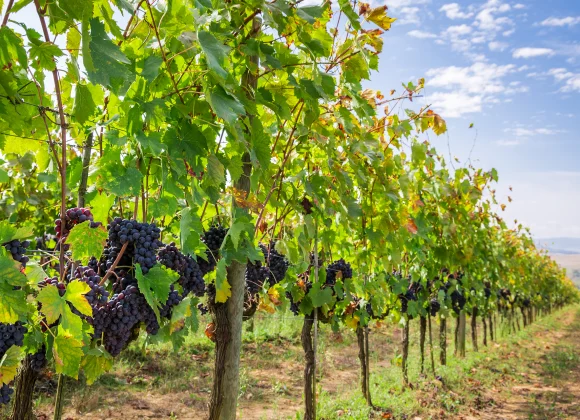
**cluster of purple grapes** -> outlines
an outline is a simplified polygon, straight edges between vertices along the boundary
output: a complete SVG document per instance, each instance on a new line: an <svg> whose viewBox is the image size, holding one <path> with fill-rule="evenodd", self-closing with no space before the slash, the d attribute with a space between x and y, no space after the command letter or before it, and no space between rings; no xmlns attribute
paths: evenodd
<svg viewBox="0 0 580 420"><path fill-rule="evenodd" d="M16 239L4 244L5 249L10 252L14 260L21 263L23 268L26 268L26 263L30 260L25 254L27 249L30 245L30 241L21 241Z"/></svg>
<svg viewBox="0 0 580 420"><path fill-rule="evenodd" d="M335 294L334 287L337 279L340 275L343 280L346 279L352 278L353 273L351 265L342 258L329 264L326 269L326 280L325 287L330 287ZM311 263L306 273L303 273L300 277L300 282L302 282L305 290L305 294L308 294L312 286L312 283L309 278L309 273L311 268L314 267L314 259L311 253L310 260ZM298 315L300 302L295 301L291 293L286 291L286 296L290 303L290 310L294 315ZM338 299L342 299L344 296L338 296ZM320 259L319 260L319 266L321 266Z"/></svg>
<svg viewBox="0 0 580 420"><path fill-rule="evenodd" d="M124 244L128 244L123 256L126 260L119 266L140 264L143 274L146 274L156 263L156 254L158 249L162 246L160 230L154 223L141 223L134 220L115 218L108 226L108 248L105 253L105 264L101 268L103 273L110 268L121 251Z"/></svg>
<svg viewBox="0 0 580 420"><path fill-rule="evenodd" d="M344 279L352 278L352 269L349 263L347 263L343 258L333 262L326 268L326 285L333 286L336 284L336 280L340 272L341 274L341 278Z"/></svg>
<svg viewBox="0 0 580 420"><path fill-rule="evenodd" d="M90 210L86 208L80 208L76 207L67 210L65 214L65 219L64 224L60 218L55 220L56 229L55 227L57 241L64 237L65 238L73 227L78 224L86 221L90 221L91 223L90 227L96 227L102 224L99 222L94 222L93 216Z"/></svg>
<svg viewBox="0 0 580 420"><path fill-rule="evenodd" d="M200 258L197 260L202 273L204 276L215 269L219 255L221 247L227 235L228 230L220 225L213 225L207 230L201 238L201 241L207 246L206 255L207 260Z"/></svg>
<svg viewBox="0 0 580 420"><path fill-rule="evenodd" d="M192 292L197 296L203 296L205 289L205 285L202 271L196 261L190 255L185 255L179 251L173 242L158 250L157 258L160 263L166 267L171 269L179 273L180 277L178 281L182 288L185 296Z"/></svg>
<svg viewBox="0 0 580 420"><path fill-rule="evenodd" d="M8 324L0 323L0 360L2 360L8 349L15 345L16 346L22 346L23 344L24 335L26 334L27 330L18 320L15 324ZM3 384L0 390L0 404L6 404L10 402L10 397L13 391L7 384Z"/></svg>
<svg viewBox="0 0 580 420"><path fill-rule="evenodd" d="M12 395L14 391L9 385L5 384L4 383L0 389L0 405L5 405L9 404Z"/></svg>
<svg viewBox="0 0 580 420"><path fill-rule="evenodd" d="M47 365L46 351L46 347L44 345L35 353L27 355L31 368L36 372L41 372Z"/></svg>
<svg viewBox="0 0 580 420"><path fill-rule="evenodd" d="M100 285L101 278L95 271L95 270L89 267L78 267L75 272L75 278L85 282L91 289L88 293L84 295L91 306L96 306L105 304L109 296L109 293L104 286Z"/></svg>

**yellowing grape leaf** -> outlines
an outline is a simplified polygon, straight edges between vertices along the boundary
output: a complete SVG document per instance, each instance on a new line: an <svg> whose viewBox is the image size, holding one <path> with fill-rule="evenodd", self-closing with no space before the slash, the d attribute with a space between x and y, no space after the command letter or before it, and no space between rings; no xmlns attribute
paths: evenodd
<svg viewBox="0 0 580 420"><path fill-rule="evenodd" d="M58 373L67 375L77 379L83 355L82 346L82 342L66 332L64 333L59 333L54 340L53 349L53 355L57 374Z"/></svg>
<svg viewBox="0 0 580 420"><path fill-rule="evenodd" d="M231 297L231 287L227 280L226 262L223 258L217 263L216 272L216 297L215 299L216 303L222 303L226 302L229 297Z"/></svg>
<svg viewBox="0 0 580 420"><path fill-rule="evenodd" d="M391 28L391 24L396 21L396 18L392 18L387 15L387 5L382 6L371 9L366 12L365 17L368 21L373 22L387 32Z"/></svg>
<svg viewBox="0 0 580 420"><path fill-rule="evenodd" d="M0 384L7 384L11 382L15 377L20 363L24 356L24 353L21 347L16 346L12 345L6 352L0 361Z"/></svg>
<svg viewBox="0 0 580 420"><path fill-rule="evenodd" d="M92 385L101 375L111 369L113 362L112 356L102 348L98 347L89 350L85 356L83 357L81 366L85 374L88 385Z"/></svg>

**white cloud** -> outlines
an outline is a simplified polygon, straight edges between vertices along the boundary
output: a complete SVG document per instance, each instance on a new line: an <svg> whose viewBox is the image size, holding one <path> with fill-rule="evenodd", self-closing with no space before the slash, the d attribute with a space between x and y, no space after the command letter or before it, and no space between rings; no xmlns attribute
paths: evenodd
<svg viewBox="0 0 580 420"><path fill-rule="evenodd" d="M517 68L513 65L501 65L478 62L468 67L459 67L453 66L441 68L436 68L428 70L426 74L428 78L428 85L437 87L456 88L468 93L475 94L496 94L502 92L505 87L502 78L509 74L514 73Z"/></svg>
<svg viewBox="0 0 580 420"><path fill-rule="evenodd" d="M521 140L500 140L495 143L501 146L514 146L519 145L523 143Z"/></svg>
<svg viewBox="0 0 580 420"><path fill-rule="evenodd" d="M553 68L548 71L547 75L554 77L555 80L559 82L564 82L564 85L559 89L563 92L571 92L575 91L580 92L580 73L575 73L568 71L564 68Z"/></svg>
<svg viewBox="0 0 580 420"><path fill-rule="evenodd" d="M457 3L450 3L442 6L439 10L440 12L444 12L448 18L453 20L456 19L467 19L473 16L473 13L470 12L466 13L461 11L461 6Z"/></svg>
<svg viewBox="0 0 580 420"><path fill-rule="evenodd" d="M493 42L489 42L488 46L491 51L504 51L508 46L508 44L503 42L495 41L491 41Z"/></svg>
<svg viewBox="0 0 580 420"><path fill-rule="evenodd" d="M554 135L562 132L563 131L547 127L535 128L516 127L514 128L508 128L503 131L517 137L527 138L541 135Z"/></svg>
<svg viewBox="0 0 580 420"><path fill-rule="evenodd" d="M429 69L426 73L428 87L434 87L439 90L427 98L437 112L441 113L444 117L453 118L462 116L469 113L482 112L485 106L505 101L506 95L512 95L518 93L526 92L528 88L520 83L510 83L504 82L504 78L518 71L515 65L500 65L479 61L467 67L461 67L453 66Z"/></svg>
<svg viewBox="0 0 580 420"><path fill-rule="evenodd" d="M437 92L429 96L429 102L433 104L434 110L447 118L455 118L460 117L465 114L474 113L478 113L482 111L483 99L481 95L470 95L464 92Z"/></svg>
<svg viewBox="0 0 580 420"><path fill-rule="evenodd" d="M570 26L570 27L575 25L580 24L580 16L575 17L569 16L568 17L560 18L551 17L546 19L539 24L542 26L550 26L555 27Z"/></svg>
<svg viewBox="0 0 580 420"><path fill-rule="evenodd" d="M472 28L468 25L462 24L463 25L452 26L448 27L444 32L444 33L449 35L450 36L459 36L468 34L472 32Z"/></svg>
<svg viewBox="0 0 580 420"><path fill-rule="evenodd" d="M420 9L417 7L403 7L399 9L397 19L398 17L398 25L405 24L412 24L417 25L421 23L421 18L420 20L419 13Z"/></svg>
<svg viewBox="0 0 580 420"><path fill-rule="evenodd" d="M512 8L508 4L502 3L498 0L488 0L487 4L484 4L479 12L476 16L474 24L484 31L493 32L501 32L506 26L511 26L515 23L510 18L503 16L498 17L497 15L508 11Z"/></svg>
<svg viewBox="0 0 580 420"><path fill-rule="evenodd" d="M386 0L386 5L391 9L398 9L404 7L412 6L417 5L422 5L430 3L431 0Z"/></svg>
<svg viewBox="0 0 580 420"><path fill-rule="evenodd" d="M551 56L555 54L554 50L547 48L539 48L526 47L517 49L513 53L513 58L529 58L543 56Z"/></svg>
<svg viewBox="0 0 580 420"><path fill-rule="evenodd" d="M437 35L435 34L419 30L413 30L407 33L407 34L412 37L422 39L428 39L437 38Z"/></svg>
<svg viewBox="0 0 580 420"><path fill-rule="evenodd" d="M517 10L524 9L527 7L523 4L519 3L513 6L513 8Z"/></svg>

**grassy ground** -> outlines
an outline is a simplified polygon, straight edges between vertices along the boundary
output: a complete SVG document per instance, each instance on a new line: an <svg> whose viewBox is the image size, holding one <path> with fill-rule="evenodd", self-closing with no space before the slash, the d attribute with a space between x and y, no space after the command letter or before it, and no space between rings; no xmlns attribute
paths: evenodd
<svg viewBox="0 0 580 420"><path fill-rule="evenodd" d="M438 366L438 324L433 324L436 374L431 373L429 353L426 354L426 375L420 375L418 347L418 322L412 322L409 373L411 387L403 387L400 366L400 330L392 325L375 326L370 333L371 389L375 410L368 408L360 392L358 352L355 334L347 330L337 335L324 325L320 327L318 384L318 412L321 419L367 419L371 418L422 419L480 418L491 419L576 419L580 418L580 371L580 307L570 307L542 319L518 333L501 337L499 341L484 348L479 339L480 351L473 353L468 329L467 357L461 360L453 357L452 329L456 322L448 322L448 366ZM132 347L117 361L112 373L105 375L90 388L81 381L67 380L65 419L148 418L204 419L211 390L213 362L213 344L200 332L188 338L185 348L174 354L169 346ZM244 331L239 415L243 419L301 419L303 355L299 339L301 319L257 315L252 332ZM55 387L54 378L47 377L40 381L35 406L40 419L50 418Z"/></svg>

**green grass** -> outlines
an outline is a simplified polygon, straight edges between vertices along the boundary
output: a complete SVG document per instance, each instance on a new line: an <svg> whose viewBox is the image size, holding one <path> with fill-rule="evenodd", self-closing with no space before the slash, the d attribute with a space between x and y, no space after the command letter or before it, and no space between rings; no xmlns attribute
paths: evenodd
<svg viewBox="0 0 580 420"><path fill-rule="evenodd" d="M564 341L548 350L534 341L535 333L559 331L562 327L558 320L570 310L576 314L575 323L568 328L580 328L580 308L568 308L540 320L532 326L514 334L501 336L498 342L485 347L479 342L480 352L472 352L469 324L467 334L467 355L463 360L453 356L453 334L455 319L448 323L448 366L439 366L438 325L433 323L433 337L436 371L434 376L431 370L428 340L426 345L425 374L420 374L418 342L418 322L412 322L409 361L409 378L412 388L403 386L401 368L397 364L401 344L394 337L395 326L389 325L372 329L370 336L371 392L376 411L368 407L360 391L359 372L355 334L347 329L335 334L328 325L320 325L318 347L318 411L320 419L348 418L365 420L389 411L395 419L419 415L429 419L434 413L443 412L447 416L458 415L468 408L482 410L497 404L488 390L504 386L503 396L509 396L510 385L519 383L524 375L529 375L540 366L542 374L550 381L558 381L580 365L579 349ZM204 336L202 326L198 332L188 337L183 347L175 353L169 344L144 346L144 342L136 342L117 359L111 373L104 375L90 388L82 381L67 380L66 404L81 414L95 409L104 403L121 406L144 395L178 395L187 402L186 406L204 407L209 399L212 383L214 345ZM288 411L287 403L292 402L295 410L285 418L301 418L303 353L300 342L301 318L270 316L259 314L252 324L245 322L239 396L242 402L242 419L244 410L259 410L261 406ZM34 405L44 412L49 412L53 396L40 393ZM549 417L551 405L547 397L532 403L543 406L535 411ZM348 380L338 379L346 372Z"/></svg>

